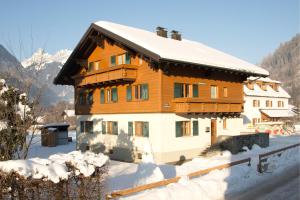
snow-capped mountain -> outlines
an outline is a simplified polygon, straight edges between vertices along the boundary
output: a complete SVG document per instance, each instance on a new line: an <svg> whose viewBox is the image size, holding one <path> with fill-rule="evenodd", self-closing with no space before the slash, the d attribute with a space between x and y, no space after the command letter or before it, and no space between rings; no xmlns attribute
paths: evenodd
<svg viewBox="0 0 300 200"><path fill-rule="evenodd" d="M54 92L57 100L73 101L73 87L67 86L58 86L53 84L53 80L60 70L70 55L72 51L67 49L60 50L52 55L48 53L40 47L37 51L32 54L32 56L22 61L21 63L24 68L28 72L34 77L35 81L39 83L42 87L46 87L50 89ZM53 101L53 97L52 99L51 101Z"/></svg>
<svg viewBox="0 0 300 200"><path fill-rule="evenodd" d="M23 60L21 63L24 68L28 68L29 67L34 66L36 70L40 70L45 69L45 65L51 63L55 62L63 64L65 63L67 59L70 55L72 51L68 49L64 49L59 51L52 55L48 53L44 50L41 48L40 48L35 52L34 52L32 56Z"/></svg>

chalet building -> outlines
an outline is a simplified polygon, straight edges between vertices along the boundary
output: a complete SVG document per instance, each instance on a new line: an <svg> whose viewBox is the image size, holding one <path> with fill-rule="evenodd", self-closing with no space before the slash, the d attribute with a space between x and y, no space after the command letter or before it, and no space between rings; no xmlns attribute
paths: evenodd
<svg viewBox="0 0 300 200"><path fill-rule="evenodd" d="M253 129L256 125L263 124L267 122L283 122L288 120L292 118L295 114L290 108L289 101L290 95L281 87L281 83L278 81L272 80L268 78L250 77L245 81L244 88L244 102L245 100L243 118L244 128L249 129Z"/></svg>
<svg viewBox="0 0 300 200"><path fill-rule="evenodd" d="M261 68L197 42L184 39L178 31L172 31L170 35L165 28L158 27L156 33L140 29L103 21L98 21L90 26L55 79L54 84L73 85L75 89L75 110L77 117L77 149L88 148L92 150L100 149L110 153L117 159L130 160L128 156L134 154L135 158L139 158L144 149L145 144L150 144L156 162L169 162L185 158L191 158L199 154L203 149L216 142L217 136L227 134L239 134L243 126L243 120L241 116L243 109L243 83L250 76L259 76L266 77L269 73Z"/></svg>

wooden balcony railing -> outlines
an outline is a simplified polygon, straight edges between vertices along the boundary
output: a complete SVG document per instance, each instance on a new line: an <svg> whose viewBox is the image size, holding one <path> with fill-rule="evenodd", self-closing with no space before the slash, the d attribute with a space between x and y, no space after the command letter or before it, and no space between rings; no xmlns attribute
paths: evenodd
<svg viewBox="0 0 300 200"><path fill-rule="evenodd" d="M177 99L173 100L173 103L175 103L175 112L178 113L222 113L220 112L229 113L239 113L243 111L242 108L243 102L239 100L224 100L220 99L208 100L188 98L179 98L181 99Z"/></svg>
<svg viewBox="0 0 300 200"><path fill-rule="evenodd" d="M73 78L75 79L75 83L77 86L81 86L97 84L103 84L108 82L127 81L133 81L136 79L137 73L137 67L132 65L124 64L125 65L120 65L99 70L87 73L88 74L74 76Z"/></svg>

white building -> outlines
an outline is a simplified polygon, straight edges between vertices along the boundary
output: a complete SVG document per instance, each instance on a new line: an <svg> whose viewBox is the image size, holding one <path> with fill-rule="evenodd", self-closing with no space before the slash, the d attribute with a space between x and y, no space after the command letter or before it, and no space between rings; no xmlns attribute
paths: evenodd
<svg viewBox="0 0 300 200"><path fill-rule="evenodd" d="M255 131L256 125L261 124L273 124L269 122L283 122L289 119L296 114L289 109L289 101L290 95L281 87L281 83L278 81L272 80L269 78L265 78L251 77L244 83L244 106L243 119L244 131L248 132L251 131Z"/></svg>

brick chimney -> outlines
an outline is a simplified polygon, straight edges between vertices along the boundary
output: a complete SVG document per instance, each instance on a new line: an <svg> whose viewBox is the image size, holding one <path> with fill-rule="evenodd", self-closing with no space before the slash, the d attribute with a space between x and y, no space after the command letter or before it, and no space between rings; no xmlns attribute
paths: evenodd
<svg viewBox="0 0 300 200"><path fill-rule="evenodd" d="M167 30L163 27L159 27L159 25L156 29L156 31L157 35L163 37L167 38Z"/></svg>
<svg viewBox="0 0 300 200"><path fill-rule="evenodd" d="M172 30L171 33L171 37L172 39L181 41L182 40L181 35L182 34L178 32L180 31Z"/></svg>

